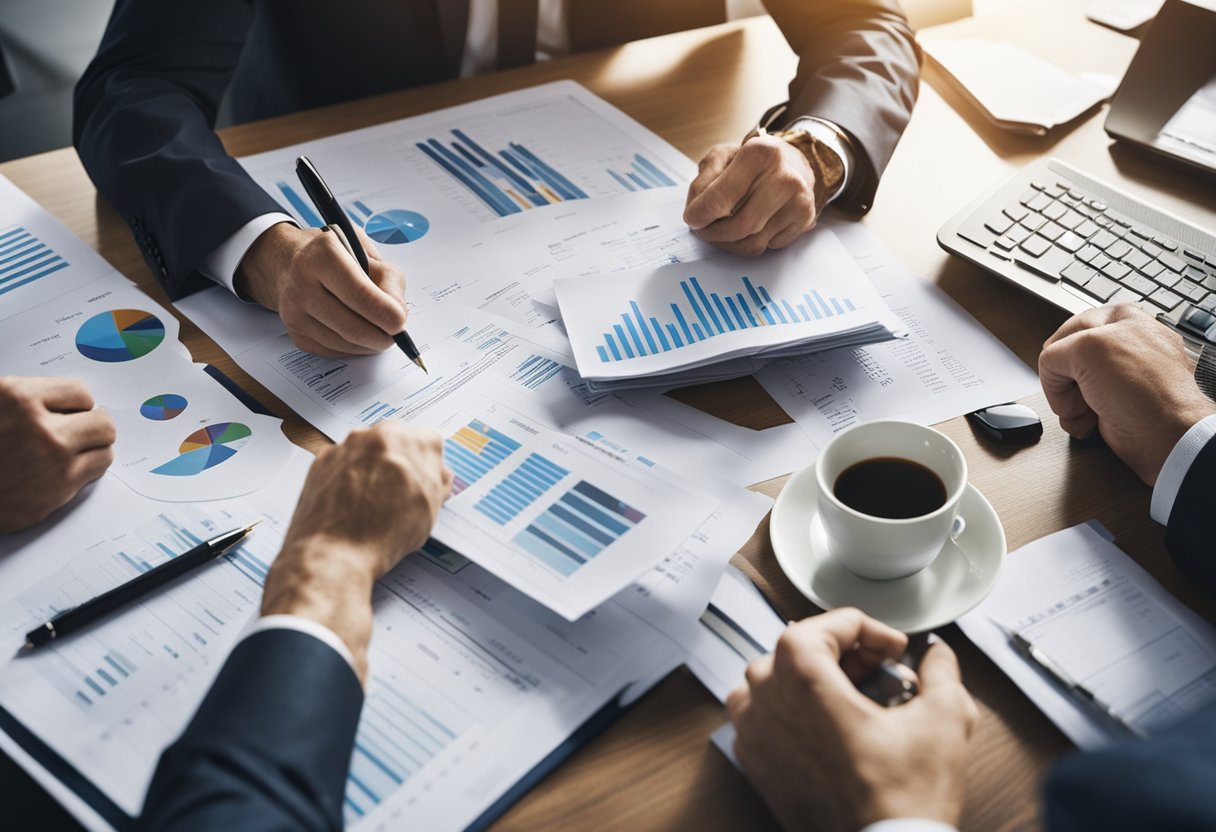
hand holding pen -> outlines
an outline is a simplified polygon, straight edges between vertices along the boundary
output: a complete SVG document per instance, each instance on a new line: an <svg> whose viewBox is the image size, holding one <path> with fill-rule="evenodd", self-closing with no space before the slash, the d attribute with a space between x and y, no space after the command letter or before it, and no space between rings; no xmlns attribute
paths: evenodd
<svg viewBox="0 0 1216 832"><path fill-rule="evenodd" d="M364 271L334 234L281 222L264 231L247 251L237 275L237 292L279 313L295 345L309 352L329 357L375 354L393 347L393 336L403 331L406 322L405 277L396 265L381 258L376 248L364 237L356 236L367 253L368 271Z"/></svg>

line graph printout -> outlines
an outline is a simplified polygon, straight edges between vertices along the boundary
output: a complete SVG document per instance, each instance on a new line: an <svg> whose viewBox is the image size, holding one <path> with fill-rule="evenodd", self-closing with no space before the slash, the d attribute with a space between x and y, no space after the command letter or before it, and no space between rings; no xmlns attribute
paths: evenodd
<svg viewBox="0 0 1216 832"><path fill-rule="evenodd" d="M667 375L744 356L814 351L840 345L888 340L901 326L833 234L822 230L785 249L752 259L725 256L692 263L681 263L617 274L609 280L593 277L563 278L554 282L558 302L579 370L586 379L621 380Z"/></svg>
<svg viewBox="0 0 1216 832"><path fill-rule="evenodd" d="M660 138L572 81L561 81L245 158L239 161L281 207L305 226L319 227L320 219L296 182L293 160L304 153L318 165L350 219L380 244L381 254L404 266L411 257L457 239L483 223L552 206L649 189L678 188L690 181L696 165Z"/></svg>

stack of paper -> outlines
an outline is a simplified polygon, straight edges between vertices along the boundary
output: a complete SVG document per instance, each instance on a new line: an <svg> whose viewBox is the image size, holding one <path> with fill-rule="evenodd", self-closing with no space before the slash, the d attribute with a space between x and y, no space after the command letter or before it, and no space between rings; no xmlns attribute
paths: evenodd
<svg viewBox="0 0 1216 832"><path fill-rule="evenodd" d="M554 284L559 308L579 372L595 388L670 387L747 374L757 369L756 361L890 340L901 331L900 323L834 235L822 229L786 249L754 259L725 256L692 263L678 263L608 275L557 279Z"/></svg>

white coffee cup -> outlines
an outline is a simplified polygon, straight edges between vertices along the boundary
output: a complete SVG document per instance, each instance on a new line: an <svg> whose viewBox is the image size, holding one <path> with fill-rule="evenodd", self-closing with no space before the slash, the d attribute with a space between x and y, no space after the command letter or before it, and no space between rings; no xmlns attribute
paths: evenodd
<svg viewBox="0 0 1216 832"><path fill-rule="evenodd" d="M836 435L823 449L814 465L818 489L817 512L831 557L859 577L880 580L903 578L922 570L936 558L948 540L956 540L964 531L965 521L957 515L967 483L967 462L957 445L937 430L914 423L890 420L862 423ZM927 467L941 479L947 495L943 506L927 514L907 519L892 519L865 514L842 503L835 495L834 486L839 475L854 464L876 458L901 458Z"/></svg>

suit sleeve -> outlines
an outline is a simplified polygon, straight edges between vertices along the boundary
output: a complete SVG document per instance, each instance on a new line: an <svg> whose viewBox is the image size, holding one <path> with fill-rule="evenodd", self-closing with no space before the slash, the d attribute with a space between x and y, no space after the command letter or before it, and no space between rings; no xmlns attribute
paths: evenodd
<svg viewBox="0 0 1216 832"><path fill-rule="evenodd" d="M1166 547L1182 568L1205 582L1210 590L1216 591L1216 540L1211 519L1216 491L1216 438L1207 442L1187 471L1170 512L1166 535Z"/></svg>
<svg viewBox="0 0 1216 832"><path fill-rule="evenodd" d="M363 699L361 684L345 659L321 640L295 630L277 629L254 633L236 646L187 729L162 755L146 797L139 828L159 831L246 829L271 830L341 830L344 789Z"/></svg>
<svg viewBox="0 0 1216 832"><path fill-rule="evenodd" d="M1155 739L1127 742L1107 750L1075 755L1065 760L1052 772L1045 785L1044 815L1047 832L1143 832L1147 830L1169 830L1173 832L1194 832L1216 829L1216 801L1211 793L1216 776L1216 708L1211 707L1185 719Z"/></svg>
<svg viewBox="0 0 1216 832"><path fill-rule="evenodd" d="M908 122L917 95L921 53L905 16L895 0L765 0L765 5L799 58L798 72L789 87L788 108L776 126L783 126L799 117L814 116L834 123L846 133L855 152L856 172L851 172L848 187L833 203L863 214L871 207L880 178Z"/></svg>
<svg viewBox="0 0 1216 832"><path fill-rule="evenodd" d="M237 66L253 16L249 0L118 0L97 54L75 89L73 140L84 166L98 189L129 224L145 260L173 300L210 284L197 270L203 259L254 217L282 210L227 153L213 130L219 104Z"/></svg>

